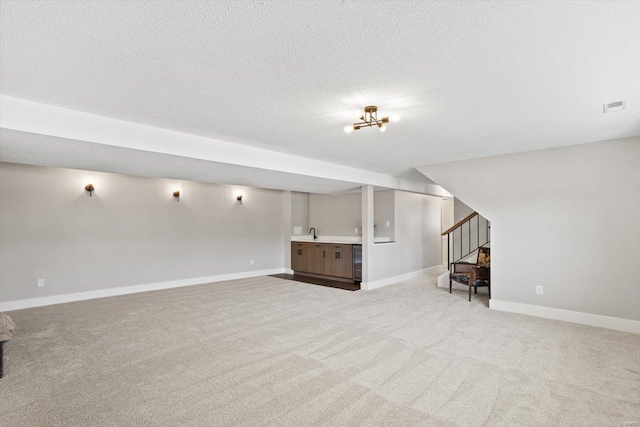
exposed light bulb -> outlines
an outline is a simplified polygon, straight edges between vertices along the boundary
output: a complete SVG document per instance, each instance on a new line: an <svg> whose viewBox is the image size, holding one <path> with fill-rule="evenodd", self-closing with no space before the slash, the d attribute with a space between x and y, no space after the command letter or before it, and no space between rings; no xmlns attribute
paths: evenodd
<svg viewBox="0 0 640 427"><path fill-rule="evenodd" d="M402 118L398 115L395 115L391 116L390 120L393 122L399 122L401 119Z"/></svg>
<svg viewBox="0 0 640 427"><path fill-rule="evenodd" d="M382 125L379 125L379 129L381 132L385 132L387 129L387 128L384 124L380 124Z"/></svg>
<svg viewBox="0 0 640 427"><path fill-rule="evenodd" d="M352 125L348 125L350 126L345 126L344 128L344 132L347 133L351 133L354 129Z"/></svg>

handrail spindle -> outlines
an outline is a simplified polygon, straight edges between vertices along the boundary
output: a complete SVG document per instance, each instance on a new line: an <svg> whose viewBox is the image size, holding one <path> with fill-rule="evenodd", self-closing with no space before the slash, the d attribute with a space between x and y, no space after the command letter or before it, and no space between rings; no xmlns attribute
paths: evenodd
<svg viewBox="0 0 640 427"><path fill-rule="evenodd" d="M490 242L489 231L489 222L485 217L485 242L480 245L480 215L476 212L473 213L462 219L441 234L443 236L447 235L447 264L449 269L451 268L451 264L467 256L473 252L479 247L483 246ZM471 220L476 217L477 236L476 247L471 251ZM466 223L468 227L468 246L467 244L468 253L463 255L463 240L462 236L463 232L463 227ZM460 256L456 259L455 242L455 233L457 230L460 234L459 239L459 248ZM451 258L453 255L454 261L452 262Z"/></svg>

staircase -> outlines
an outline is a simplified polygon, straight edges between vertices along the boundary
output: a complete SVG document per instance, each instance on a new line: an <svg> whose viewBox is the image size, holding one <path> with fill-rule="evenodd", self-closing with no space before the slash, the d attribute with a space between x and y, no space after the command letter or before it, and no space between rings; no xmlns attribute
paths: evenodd
<svg viewBox="0 0 640 427"><path fill-rule="evenodd" d="M438 277L437 283L438 287L449 288L449 276L451 268L451 264L458 261L476 262L475 258L478 247L490 245L490 222L476 212L473 213L464 218L442 233L442 236L447 238L447 271ZM458 288L458 285L454 283L454 287Z"/></svg>
<svg viewBox="0 0 640 427"><path fill-rule="evenodd" d="M447 267L449 271L452 263L462 260L472 255L477 251L478 247L485 246L490 242L490 222L475 211L442 233L442 237L447 236Z"/></svg>

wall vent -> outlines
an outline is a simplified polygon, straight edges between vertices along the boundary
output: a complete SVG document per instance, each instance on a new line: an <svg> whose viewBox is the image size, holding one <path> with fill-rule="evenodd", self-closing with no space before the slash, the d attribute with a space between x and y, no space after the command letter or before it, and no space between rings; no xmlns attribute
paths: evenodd
<svg viewBox="0 0 640 427"><path fill-rule="evenodd" d="M620 111L625 110L626 106L626 100L621 100L623 101L618 101L610 103L604 104L603 105L603 109L604 113L608 113Z"/></svg>

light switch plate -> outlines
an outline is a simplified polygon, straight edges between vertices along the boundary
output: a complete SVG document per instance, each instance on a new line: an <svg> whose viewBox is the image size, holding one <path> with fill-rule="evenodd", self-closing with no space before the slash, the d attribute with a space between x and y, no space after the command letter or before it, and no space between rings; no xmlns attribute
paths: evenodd
<svg viewBox="0 0 640 427"><path fill-rule="evenodd" d="M45 285L45 279L38 279L37 282L37 287L44 287Z"/></svg>
<svg viewBox="0 0 640 427"><path fill-rule="evenodd" d="M536 285L536 294L539 295L543 295L543 285Z"/></svg>
<svg viewBox="0 0 640 427"><path fill-rule="evenodd" d="M297 226L293 228L293 233L294 235L298 235L302 234L302 228L301 226Z"/></svg>

